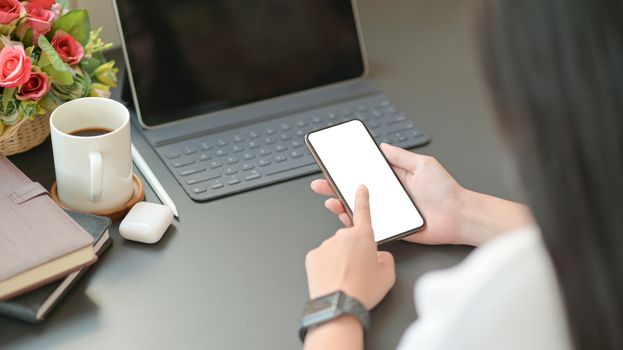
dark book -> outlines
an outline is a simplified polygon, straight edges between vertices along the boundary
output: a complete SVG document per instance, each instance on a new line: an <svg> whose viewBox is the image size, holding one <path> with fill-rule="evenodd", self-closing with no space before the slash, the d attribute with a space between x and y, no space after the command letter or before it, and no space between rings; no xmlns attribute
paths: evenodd
<svg viewBox="0 0 623 350"><path fill-rule="evenodd" d="M88 268L88 266L80 270L73 272L63 279L57 281L43 286L40 288L3 302L0 302L0 315L10 316L18 319L33 323L41 322L49 313L58 302L79 279L85 272ZM87 232L93 237L93 250L98 257L109 247L112 241L109 235L108 230L111 224L111 220L105 217L66 210L67 214Z"/></svg>

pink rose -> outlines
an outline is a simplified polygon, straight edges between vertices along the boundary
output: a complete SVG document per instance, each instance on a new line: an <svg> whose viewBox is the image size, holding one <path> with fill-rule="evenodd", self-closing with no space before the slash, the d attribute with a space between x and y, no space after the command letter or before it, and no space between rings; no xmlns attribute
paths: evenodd
<svg viewBox="0 0 623 350"><path fill-rule="evenodd" d="M38 34L36 36L45 34L49 32L58 14L52 10L42 7L36 4L30 3L26 4L27 19L26 23L33 29L34 34Z"/></svg>
<svg viewBox="0 0 623 350"><path fill-rule="evenodd" d="M23 101L28 99L36 101L39 101L42 97L46 95L49 90L50 86L50 82L46 74L33 72L30 76L30 79L20 86L17 91L16 98Z"/></svg>
<svg viewBox="0 0 623 350"><path fill-rule="evenodd" d="M26 55L24 49L20 44L15 46L5 46L0 52L0 87L13 88L23 84L29 80L31 73L31 67L32 65L30 57Z"/></svg>
<svg viewBox="0 0 623 350"><path fill-rule="evenodd" d="M35 5L41 7L45 9L49 9L55 4L55 0L30 0L29 3L33 5Z"/></svg>
<svg viewBox="0 0 623 350"><path fill-rule="evenodd" d="M15 0L0 0L0 24L9 24L22 15L23 5L19 1Z"/></svg>
<svg viewBox="0 0 623 350"><path fill-rule="evenodd" d="M54 35L51 41L51 44L63 61L71 65L78 64L84 55L84 49L81 44L76 41L71 35L60 30L57 30Z"/></svg>

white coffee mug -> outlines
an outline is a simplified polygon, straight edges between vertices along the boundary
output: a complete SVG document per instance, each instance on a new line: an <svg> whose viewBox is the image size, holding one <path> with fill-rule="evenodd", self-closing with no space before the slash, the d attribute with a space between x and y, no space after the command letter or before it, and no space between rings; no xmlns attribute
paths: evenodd
<svg viewBox="0 0 623 350"><path fill-rule="evenodd" d="M121 206L129 200L133 193L130 125L129 112L125 106L114 100L96 97L87 97L73 100L60 105L51 113L50 124L58 197L64 206L76 210L99 213L110 211Z"/></svg>

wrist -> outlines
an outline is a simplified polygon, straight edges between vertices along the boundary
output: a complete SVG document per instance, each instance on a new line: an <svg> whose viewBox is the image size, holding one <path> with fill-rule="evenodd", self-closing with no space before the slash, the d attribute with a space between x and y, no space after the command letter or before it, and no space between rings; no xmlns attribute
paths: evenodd
<svg viewBox="0 0 623 350"><path fill-rule="evenodd" d="M488 241L501 233L527 225L533 225L534 221L529 209L524 205L488 195L469 190L463 189L459 195L461 206L460 221L458 237L458 243L478 246Z"/></svg>

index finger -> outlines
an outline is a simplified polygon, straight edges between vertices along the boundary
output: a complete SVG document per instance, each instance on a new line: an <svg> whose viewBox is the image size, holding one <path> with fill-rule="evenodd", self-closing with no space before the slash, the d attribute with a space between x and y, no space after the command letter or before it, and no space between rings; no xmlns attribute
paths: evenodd
<svg viewBox="0 0 623 350"><path fill-rule="evenodd" d="M369 202L369 191L365 185L360 185L357 190L356 194L355 203L355 209L353 215L353 222L354 226L371 226L371 220Z"/></svg>

